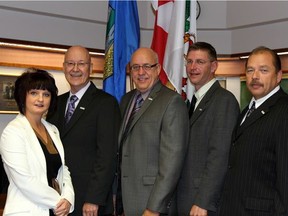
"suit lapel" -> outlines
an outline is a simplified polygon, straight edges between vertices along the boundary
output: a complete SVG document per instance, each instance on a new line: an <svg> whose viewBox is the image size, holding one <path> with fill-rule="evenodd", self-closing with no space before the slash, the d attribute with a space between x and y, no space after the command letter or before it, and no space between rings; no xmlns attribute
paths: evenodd
<svg viewBox="0 0 288 216"><path fill-rule="evenodd" d="M60 97L59 100L58 106L57 108L57 112L59 116L58 117L58 122L57 124L61 135L63 130L64 130L65 124L65 117L66 107L67 101L69 97L69 92L66 93L62 96L64 97Z"/></svg>
<svg viewBox="0 0 288 216"><path fill-rule="evenodd" d="M148 96L145 100L140 110L138 111L130 125L130 129L129 127L127 133L128 134L136 123L146 111L149 107L153 101L157 96L162 86L162 85L159 80L153 88ZM127 119L131 104L133 101L134 96L135 98L135 94L133 94L129 103L130 106L128 106L126 111L125 118L123 119ZM124 130L121 131L124 132ZM136 94L136 91L135 92ZM123 133L122 134L123 136Z"/></svg>
<svg viewBox="0 0 288 216"><path fill-rule="evenodd" d="M27 137L29 145L33 149L32 151L38 159L36 163L40 163L42 169L46 172L46 161L42 148L36 135L29 122L26 117L22 115L18 115L17 118L21 121L24 126L27 133Z"/></svg>
<svg viewBox="0 0 288 216"><path fill-rule="evenodd" d="M254 111L253 112L250 117L245 119L245 120L240 126L237 132L238 137L245 129L246 129L256 121L263 116L268 112L269 112L269 107L263 107L261 106L259 107ZM243 114L245 115L247 111ZM242 122L242 120L244 116L243 116L241 120ZM262 110L261 108L262 107Z"/></svg>
<svg viewBox="0 0 288 216"><path fill-rule="evenodd" d="M131 92L132 93L130 99L127 100L129 101L124 109L125 111L123 118L122 124L121 124L120 128L120 132L121 136L119 136L119 144L121 140L122 140L124 132L125 132L126 124L128 120L130 108L132 106L133 100L137 91L135 89L133 93Z"/></svg>
<svg viewBox="0 0 288 216"><path fill-rule="evenodd" d="M69 122L65 125L62 126L64 126L63 129L62 137L64 137L69 130L73 127L85 112L85 111L89 106L89 105L95 96L97 90L95 86L91 83L89 87L80 100ZM63 122L65 121L64 118L65 114L64 114L62 124L66 124ZM67 101L66 99L65 108L66 106ZM65 113L65 111L63 112Z"/></svg>
<svg viewBox="0 0 288 216"><path fill-rule="evenodd" d="M193 113L193 114L190 120L190 125L193 125L196 120L201 116L203 112L207 107L209 101L210 101L214 94L217 90L217 89L222 88L217 80L206 93L205 95L200 102Z"/></svg>
<svg viewBox="0 0 288 216"><path fill-rule="evenodd" d="M240 124L248 109L248 106L245 108L241 114L241 118L238 123L240 123L237 125L240 125L237 130L235 134L235 139L236 139L246 130L258 120L269 112L272 106L276 104L278 99L283 95L283 90L281 89L269 98L254 111L253 112L248 119L247 117L241 126Z"/></svg>

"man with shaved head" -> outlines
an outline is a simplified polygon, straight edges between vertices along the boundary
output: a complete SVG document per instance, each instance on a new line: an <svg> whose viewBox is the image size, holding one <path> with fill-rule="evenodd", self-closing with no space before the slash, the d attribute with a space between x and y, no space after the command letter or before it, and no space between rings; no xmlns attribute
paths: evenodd
<svg viewBox="0 0 288 216"><path fill-rule="evenodd" d="M58 101L58 108L56 113L49 113L47 119L58 127L65 150L66 162L70 169L73 184L75 192L75 211L70 215L81 216L88 216L109 215L113 215L112 188L113 179L116 169L116 157L118 132L120 117L119 107L115 98L101 90L97 89L95 85L89 81L89 77L92 70L91 58L87 49L80 46L73 46L66 51L63 67L65 77L71 88L69 92L59 96Z"/></svg>
<svg viewBox="0 0 288 216"><path fill-rule="evenodd" d="M123 96L120 106L122 121L119 137L119 146L118 195L122 193L123 209L121 209L120 200L117 200L117 215L121 215L124 209L125 216L155 216L167 214L174 215L171 211L171 207L176 187L180 174L188 143L188 115L186 106L180 95L161 84L158 77L160 72L161 66L158 62L157 54L152 50L148 48L140 48L131 56L130 67L130 74L134 83L136 88Z"/></svg>

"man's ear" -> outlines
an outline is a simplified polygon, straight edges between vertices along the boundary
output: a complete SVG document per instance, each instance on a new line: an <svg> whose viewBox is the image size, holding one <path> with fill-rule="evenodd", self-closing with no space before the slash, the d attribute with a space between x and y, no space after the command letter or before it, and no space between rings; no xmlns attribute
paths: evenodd
<svg viewBox="0 0 288 216"><path fill-rule="evenodd" d="M214 73L214 75L218 67L218 61L213 61L211 64L211 73Z"/></svg>

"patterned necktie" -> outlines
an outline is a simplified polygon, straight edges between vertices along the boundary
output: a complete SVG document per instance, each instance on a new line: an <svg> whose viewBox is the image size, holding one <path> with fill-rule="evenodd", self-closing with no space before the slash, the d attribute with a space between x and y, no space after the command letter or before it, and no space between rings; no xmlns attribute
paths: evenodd
<svg viewBox="0 0 288 216"><path fill-rule="evenodd" d="M194 95L196 94L194 94L191 101L189 112L189 117L190 119L194 111L197 100L196 96Z"/></svg>
<svg viewBox="0 0 288 216"><path fill-rule="evenodd" d="M255 109L255 101L253 101L251 108L247 111L246 118L248 118L252 113Z"/></svg>
<svg viewBox="0 0 288 216"><path fill-rule="evenodd" d="M72 95L70 98L68 105L68 108L66 112L65 119L65 123L67 124L71 118L74 112L75 108L75 103L78 99L79 98L75 95Z"/></svg>
<svg viewBox="0 0 288 216"><path fill-rule="evenodd" d="M126 125L125 130L126 131L128 130L135 116L140 109L144 101L141 94L138 94L135 101L134 106L132 110L128 121Z"/></svg>

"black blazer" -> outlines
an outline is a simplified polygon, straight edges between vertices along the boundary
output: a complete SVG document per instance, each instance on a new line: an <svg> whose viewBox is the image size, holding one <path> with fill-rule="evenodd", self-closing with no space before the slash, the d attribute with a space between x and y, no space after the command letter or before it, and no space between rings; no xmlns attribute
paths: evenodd
<svg viewBox="0 0 288 216"><path fill-rule="evenodd" d="M75 192L75 210L71 215L79 216L82 215L82 206L86 202L100 205L99 214L108 214L113 212L112 193L112 185L116 167L117 145L118 133L120 121L120 113L118 103L115 98L101 90L97 89L91 81L91 84L79 102L72 117L66 127L64 124L64 118L67 100L69 96L69 92L59 96L57 112L53 114L48 115L47 120L54 124L58 127L64 147L67 166L69 167Z"/></svg>
<svg viewBox="0 0 288 216"><path fill-rule="evenodd" d="M249 118L245 120L240 127L240 123L242 119L247 111L248 107L243 111L238 121L237 126L234 131L231 145L228 170L224 187L220 209L220 216L281 216L288 215L288 96L281 88L252 113Z"/></svg>

